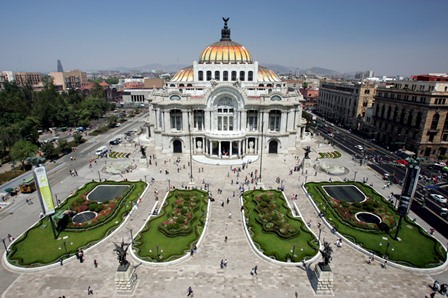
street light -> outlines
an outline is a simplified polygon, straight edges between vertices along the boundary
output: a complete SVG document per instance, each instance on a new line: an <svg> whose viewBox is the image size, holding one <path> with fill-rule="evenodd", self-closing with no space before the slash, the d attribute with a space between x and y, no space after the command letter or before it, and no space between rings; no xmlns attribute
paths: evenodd
<svg viewBox="0 0 448 298"><path fill-rule="evenodd" d="M171 190L170 179L166 179L168 180L168 184L169 188L168 190L170 191Z"/></svg>
<svg viewBox="0 0 448 298"><path fill-rule="evenodd" d="M294 260L295 254L294 256L296 246L295 243L292 247L290 252L293 260Z"/></svg>
<svg viewBox="0 0 448 298"><path fill-rule="evenodd" d="M320 221L317 225L317 226L319 230L318 240L320 243L321 233L323 228L322 227Z"/></svg>
<svg viewBox="0 0 448 298"><path fill-rule="evenodd" d="M8 255L8 250L5 242L5 238L2 239L2 240L6 254Z"/></svg>
<svg viewBox="0 0 448 298"><path fill-rule="evenodd" d="M354 177L353 181L356 182L356 179L357 171L354 171Z"/></svg>
<svg viewBox="0 0 448 298"><path fill-rule="evenodd" d="M65 252L65 256L68 257L68 251L66 245L66 241L63 241L63 244ZM61 246L58 248L61 249Z"/></svg>
<svg viewBox="0 0 448 298"><path fill-rule="evenodd" d="M101 178L100 171L98 171L99 181L100 182L101 182Z"/></svg>
<svg viewBox="0 0 448 298"><path fill-rule="evenodd" d="M384 259L388 258L388 252L390 244L389 240L387 240L386 245L385 252L383 257ZM380 243L380 246L384 245L382 244L384 243Z"/></svg>
<svg viewBox="0 0 448 298"><path fill-rule="evenodd" d="M156 260L158 260L162 258L162 255L159 254L159 247L160 246L156 245ZM160 250L160 253L163 253L163 250ZM152 253L152 251L150 248L149 252Z"/></svg>

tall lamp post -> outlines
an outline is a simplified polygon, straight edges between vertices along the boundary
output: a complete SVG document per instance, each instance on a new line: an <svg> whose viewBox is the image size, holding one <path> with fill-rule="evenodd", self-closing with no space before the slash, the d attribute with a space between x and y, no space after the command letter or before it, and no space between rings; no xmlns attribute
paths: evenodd
<svg viewBox="0 0 448 298"><path fill-rule="evenodd" d="M354 171L354 177L353 181L356 182L356 179L357 171Z"/></svg>
<svg viewBox="0 0 448 298"><path fill-rule="evenodd" d="M265 112L261 111L261 136L260 153L260 164L259 173L260 171L259 177L260 185L262 182L262 170L263 154L264 140L263 142L264 125L263 116L264 118L264 113Z"/></svg>
<svg viewBox="0 0 448 298"><path fill-rule="evenodd" d="M2 239L2 240L6 254L7 256L8 254L8 250L5 242L5 238Z"/></svg>
<svg viewBox="0 0 448 298"><path fill-rule="evenodd" d="M192 141L191 124L191 119L193 112L191 105L190 107L188 123L189 137L190 153L189 158L190 156L190 181L191 183L193 182L193 178L192 161Z"/></svg>

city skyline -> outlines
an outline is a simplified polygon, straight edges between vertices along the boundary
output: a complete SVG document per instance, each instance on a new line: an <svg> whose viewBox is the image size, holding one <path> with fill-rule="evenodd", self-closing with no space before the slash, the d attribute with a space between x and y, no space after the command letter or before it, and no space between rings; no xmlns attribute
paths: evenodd
<svg viewBox="0 0 448 298"><path fill-rule="evenodd" d="M297 1L247 1L242 3L231 0L219 5L205 1L193 1L189 3L177 0L168 2L134 1L129 4L114 0L106 2L79 1L74 4L58 1L6 1L0 13L0 23L3 29L0 33L3 49L0 59L0 70L56 72L57 60L61 60L65 70L80 69L84 71L123 67L132 68L154 63L191 65L192 61L197 61L202 50L208 45L219 40L223 22L221 17L228 17L232 40L244 45L261 65L268 64L284 65L292 70L319 67L335 70L341 73L372 70L379 75L409 75L434 72L448 72L448 60L446 56L448 42L444 37L448 23L444 14L448 7L448 1L436 0L427 2L415 1L315 1L311 2Z"/></svg>

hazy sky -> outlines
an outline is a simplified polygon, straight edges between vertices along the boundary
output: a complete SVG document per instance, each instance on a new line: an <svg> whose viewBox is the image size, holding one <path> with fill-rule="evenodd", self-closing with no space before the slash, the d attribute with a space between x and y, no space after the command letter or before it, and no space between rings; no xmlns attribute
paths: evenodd
<svg viewBox="0 0 448 298"><path fill-rule="evenodd" d="M0 12L0 70L55 72L57 59L61 59L65 70L79 69L83 70L108 69L121 66L136 67L151 63L192 65L206 46L220 39L220 31L223 26L222 17L230 17L229 25L232 40L243 44L260 64L278 64L294 69L306 69L314 66L327 68L342 72L372 70L379 75L407 75L434 72L448 72L448 0L352 0L306 0L273 1L213 0L206 1L184 0L125 1L107 0L49 1L25 0L8 1L1 1Z"/></svg>

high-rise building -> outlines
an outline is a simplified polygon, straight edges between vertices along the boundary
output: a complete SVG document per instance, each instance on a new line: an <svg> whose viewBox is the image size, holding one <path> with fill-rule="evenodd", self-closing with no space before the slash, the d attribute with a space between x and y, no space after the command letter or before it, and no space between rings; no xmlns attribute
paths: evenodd
<svg viewBox="0 0 448 298"><path fill-rule="evenodd" d="M52 72L49 74L52 78L53 79L53 83L59 91L66 91L69 89L73 90L80 89L83 83L87 81L87 77L86 73L79 70L72 70L74 71L62 72Z"/></svg>
<svg viewBox="0 0 448 298"><path fill-rule="evenodd" d="M287 83L281 81L275 73L254 61L248 49L236 42L232 41L227 23L228 19L224 19L224 27L221 31L221 39L205 48L200 55L198 62L177 72L171 80L165 84L163 89L155 90L148 95L149 103L149 115L147 121L148 135L153 146L165 153L178 153L187 151L197 155L203 155L213 158L240 158L247 155L258 155L262 153L295 153L305 129L306 122L301 118L303 98L298 90L288 90Z"/></svg>
<svg viewBox="0 0 448 298"><path fill-rule="evenodd" d="M63 68L62 65L61 60L57 60L57 72L63 72Z"/></svg>

